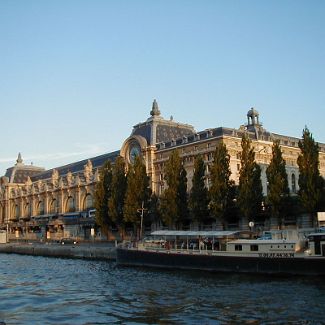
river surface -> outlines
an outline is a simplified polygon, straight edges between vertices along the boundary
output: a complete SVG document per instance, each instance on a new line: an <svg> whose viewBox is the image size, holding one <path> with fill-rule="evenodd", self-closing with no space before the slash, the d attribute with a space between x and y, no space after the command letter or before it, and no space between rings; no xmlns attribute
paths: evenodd
<svg viewBox="0 0 325 325"><path fill-rule="evenodd" d="M309 277L274 277L222 274L216 274L204 272L176 271L169 271L153 269L117 267L115 262L76 260L28 256L0 254L0 324L58 324L295 324L325 324L325 279Z"/></svg>

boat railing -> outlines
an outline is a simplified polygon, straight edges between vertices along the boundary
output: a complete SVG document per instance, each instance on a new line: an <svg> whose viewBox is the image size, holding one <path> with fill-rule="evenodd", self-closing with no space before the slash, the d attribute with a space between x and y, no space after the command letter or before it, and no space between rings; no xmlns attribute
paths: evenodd
<svg viewBox="0 0 325 325"><path fill-rule="evenodd" d="M160 251L183 252L200 252L207 251L205 252L222 251L226 251L226 243L221 243L216 242L214 248L211 243L207 244L203 243L200 246L200 243L196 244L196 243L185 244L184 242L178 243L166 241L156 241L151 241L143 242L138 244L138 249L152 250L156 251Z"/></svg>

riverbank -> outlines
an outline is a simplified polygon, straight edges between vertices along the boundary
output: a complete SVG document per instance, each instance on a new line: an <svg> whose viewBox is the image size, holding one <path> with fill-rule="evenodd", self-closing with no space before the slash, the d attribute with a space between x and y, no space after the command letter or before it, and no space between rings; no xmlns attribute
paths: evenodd
<svg viewBox="0 0 325 325"><path fill-rule="evenodd" d="M29 255L50 257L69 258L101 260L116 260L116 249L114 245L110 243L93 244L91 243L83 243L75 245L62 245L58 243L22 243L19 242L15 243L0 244L0 253Z"/></svg>

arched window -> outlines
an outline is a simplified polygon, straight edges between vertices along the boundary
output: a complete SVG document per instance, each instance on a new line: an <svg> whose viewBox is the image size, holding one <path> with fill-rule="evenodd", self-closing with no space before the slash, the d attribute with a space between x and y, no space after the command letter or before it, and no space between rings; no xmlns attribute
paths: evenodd
<svg viewBox="0 0 325 325"><path fill-rule="evenodd" d="M38 214L39 215L43 215L44 213L44 203L43 201L39 201L37 210Z"/></svg>
<svg viewBox="0 0 325 325"><path fill-rule="evenodd" d="M26 203L24 209L24 217L29 217L31 216L30 205L29 203Z"/></svg>
<svg viewBox="0 0 325 325"><path fill-rule="evenodd" d="M31 217L32 215L32 204L28 204L28 216Z"/></svg>
<svg viewBox="0 0 325 325"><path fill-rule="evenodd" d="M93 198L91 194L89 193L88 193L85 198L84 201L83 210L87 210L93 208Z"/></svg>
<svg viewBox="0 0 325 325"><path fill-rule="evenodd" d="M71 197L68 197L66 205L66 212L74 212L75 210L75 206L73 197L69 196Z"/></svg>
<svg viewBox="0 0 325 325"><path fill-rule="evenodd" d="M49 213L53 214L58 212L57 206L58 208L57 200L55 199L53 199L50 204L50 206Z"/></svg>
<svg viewBox="0 0 325 325"><path fill-rule="evenodd" d="M293 173L291 177L291 185L292 193L296 193L296 177L294 173Z"/></svg>
<svg viewBox="0 0 325 325"><path fill-rule="evenodd" d="M18 204L13 203L11 207L11 217L13 220L17 220L19 217L19 208Z"/></svg>

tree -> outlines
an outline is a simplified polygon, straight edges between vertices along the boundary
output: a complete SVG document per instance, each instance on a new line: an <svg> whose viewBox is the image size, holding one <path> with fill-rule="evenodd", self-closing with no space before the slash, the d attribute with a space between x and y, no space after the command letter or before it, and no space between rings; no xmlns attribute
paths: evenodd
<svg viewBox="0 0 325 325"><path fill-rule="evenodd" d="M157 193L152 193L149 204L149 208L147 216L148 216L148 218L147 220L151 222L151 223L156 222L156 223L161 221L160 206L160 202L159 197L155 194Z"/></svg>
<svg viewBox="0 0 325 325"><path fill-rule="evenodd" d="M266 170L266 174L268 183L268 189L267 202L270 206L271 212L271 216L277 219L279 227L281 230L285 201L287 200L289 193L288 183L288 179L286 171L286 165L285 161L282 156L281 147L280 149L279 141L275 141L273 144L272 153L272 158L270 164Z"/></svg>
<svg viewBox="0 0 325 325"><path fill-rule="evenodd" d="M143 208L148 209L149 200L151 192L149 185L149 178L146 173L146 168L142 160L141 156L136 156L133 167L132 165L129 166L129 170L127 176L127 187L125 196L124 207L124 222L131 222L136 230L139 226L141 221L138 210L142 207L143 203Z"/></svg>
<svg viewBox="0 0 325 325"><path fill-rule="evenodd" d="M238 191L239 189L238 199L238 203L240 210L244 217L244 222L247 222L249 218L255 219L261 209L261 205L263 198L262 186L261 181L261 169L255 161L255 155L254 150L251 146L251 141L245 133L242 138L241 144L242 148L241 157L241 165Z"/></svg>
<svg viewBox="0 0 325 325"><path fill-rule="evenodd" d="M233 186L233 182L230 181L231 170L230 169L230 157L227 151L225 144L219 143L214 154L214 160L211 166L210 172L211 176L211 184L209 193L210 197L210 208L212 213L215 218L220 220L222 225L223 229L225 229L225 218L226 214L231 192L231 187Z"/></svg>
<svg viewBox="0 0 325 325"><path fill-rule="evenodd" d="M177 222L184 225L187 219L188 221L189 217L188 200L187 187L187 173L183 165L182 163L180 172L179 179L177 194L177 202L178 214L177 212L178 217Z"/></svg>
<svg viewBox="0 0 325 325"><path fill-rule="evenodd" d="M189 205L191 213L192 219L197 221L202 224L209 214L208 209L208 191L205 185L205 167L203 159L201 155L195 156L194 167L194 172L192 180L192 187L190 192L189 201Z"/></svg>
<svg viewBox="0 0 325 325"><path fill-rule="evenodd" d="M325 211L325 178L321 177L321 196L320 201L318 207L318 211Z"/></svg>
<svg viewBox="0 0 325 325"><path fill-rule="evenodd" d="M107 235L109 228L112 224L112 220L110 217L108 209L108 202L111 195L112 175L112 167L110 162L106 161L102 167L99 176L99 180L96 185L94 196L94 204L96 211L95 218L97 223L101 228L103 232Z"/></svg>
<svg viewBox="0 0 325 325"><path fill-rule="evenodd" d="M125 161L120 155L116 160L114 166L112 170L112 183L111 196L108 202L109 213L113 221L119 229L123 228L123 211L126 188Z"/></svg>
<svg viewBox="0 0 325 325"><path fill-rule="evenodd" d="M187 208L187 193L186 195L187 185L186 172L182 165L181 159L177 150L173 150L165 166L165 178L168 188L164 192L161 198L161 213L163 222L170 227L174 225L179 226L182 221L186 218Z"/></svg>
<svg viewBox="0 0 325 325"><path fill-rule="evenodd" d="M297 161L299 168L299 195L303 205L306 210L311 216L312 222L315 226L316 213L320 203L321 203L321 196L323 189L323 180L320 175L319 168L319 146L314 140L312 135L307 127L304 128L301 142L299 140L299 147L301 151Z"/></svg>

